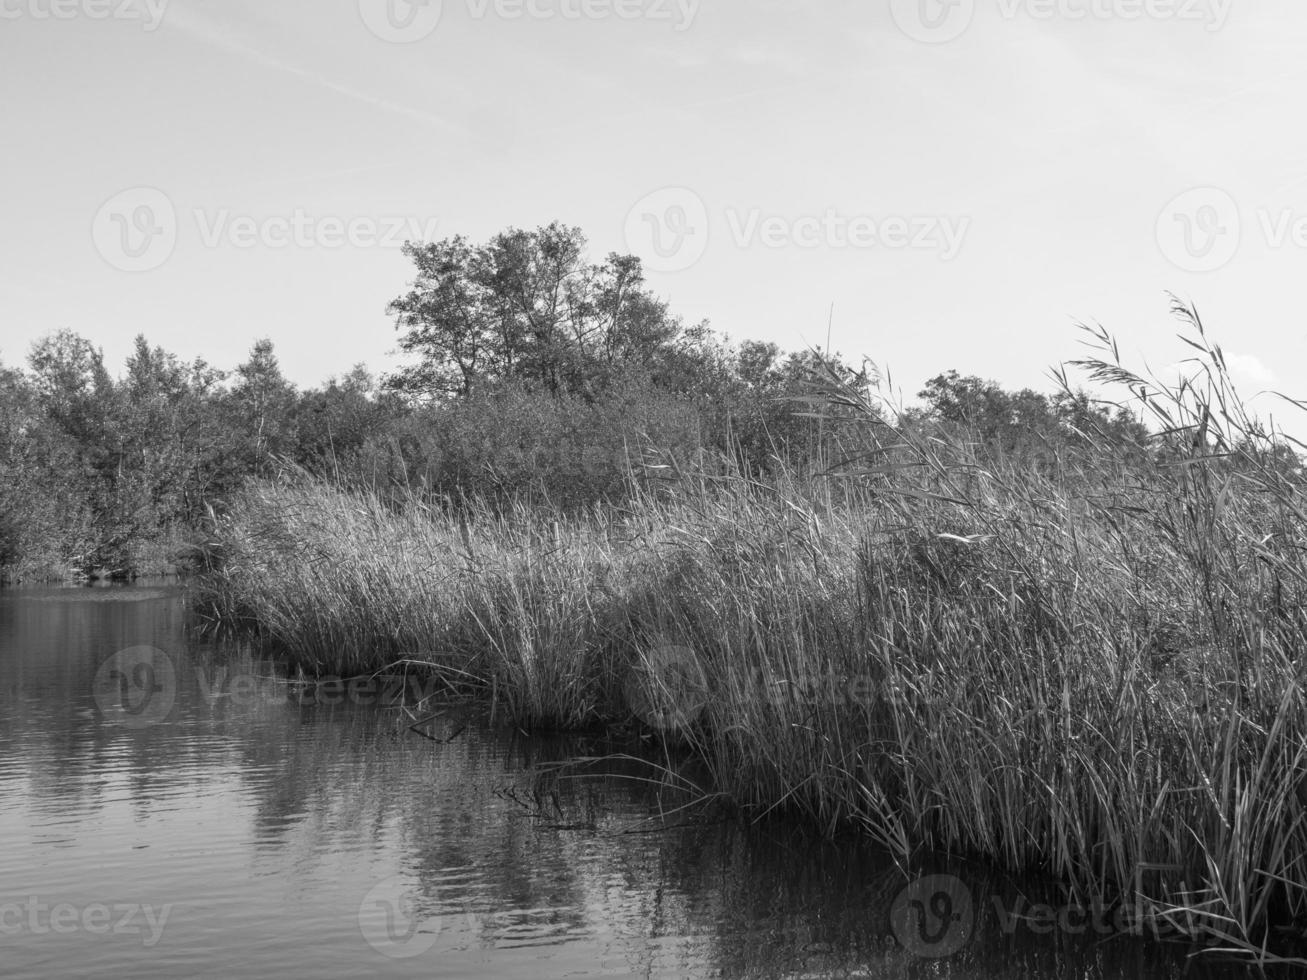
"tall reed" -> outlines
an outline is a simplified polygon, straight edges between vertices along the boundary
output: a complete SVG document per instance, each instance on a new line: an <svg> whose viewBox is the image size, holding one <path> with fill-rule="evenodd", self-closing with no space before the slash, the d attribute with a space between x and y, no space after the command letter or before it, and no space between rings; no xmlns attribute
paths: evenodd
<svg viewBox="0 0 1307 980"><path fill-rule="evenodd" d="M750 806L797 808L829 828L854 822L905 859L922 847L976 856L1010 869L1055 875L1080 902L1127 903L1191 936L1268 961L1307 925L1307 708L1301 652L1307 648L1307 518L1302 509L1303 474L1284 434L1263 428L1236 397L1221 350L1208 342L1195 312L1181 309L1198 357L1175 384L1128 371L1106 333L1091 333L1095 355L1080 364L1096 381L1117 384L1155 420L1158 436L1147 452L1130 452L1089 431L1077 450L1055 448L1041 461L990 459L963 436L903 419L874 389L856 388L832 374L817 395L846 428L851 461L821 478L786 472L772 480L684 475L672 492L635 491L627 504L569 516L470 504L450 511L413 498L399 507L302 477L254 486L215 522L214 564L205 585L221 615L251 621L303 664L329 671L373 671L400 657L425 660L453 683L484 685L523 725L572 727L623 722L674 695L678 711L657 715L705 759L720 788ZM688 690L658 672L668 650L691 660Z"/></svg>

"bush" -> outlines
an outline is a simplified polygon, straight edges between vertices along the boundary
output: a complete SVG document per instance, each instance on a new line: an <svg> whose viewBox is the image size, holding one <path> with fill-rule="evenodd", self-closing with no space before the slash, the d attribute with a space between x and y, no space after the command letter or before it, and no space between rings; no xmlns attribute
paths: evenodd
<svg viewBox="0 0 1307 980"><path fill-rule="evenodd" d="M633 382L592 401L509 384L479 389L462 398L416 413L402 422L383 440L372 440L352 473L367 485L379 472L451 498L480 497L502 503L519 500L572 511L598 501L623 499L630 491L632 469L639 471L646 453L669 454L681 459L697 458L704 440L694 405L645 383Z"/></svg>

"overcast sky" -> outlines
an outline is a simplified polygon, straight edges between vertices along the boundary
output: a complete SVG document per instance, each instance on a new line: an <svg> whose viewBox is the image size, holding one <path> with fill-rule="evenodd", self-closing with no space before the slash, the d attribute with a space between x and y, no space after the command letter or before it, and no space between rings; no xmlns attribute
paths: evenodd
<svg viewBox="0 0 1307 980"><path fill-rule="evenodd" d="M396 332L383 310L411 279L399 242L461 233L479 241L504 228L560 220L583 228L596 258L616 249L645 257L651 285L690 321L705 318L734 338L770 338L789 348L823 343L834 303L834 347L888 365L907 391L946 368L1039 387L1048 365L1077 355L1075 321L1096 320L1122 336L1124 348L1163 364L1181 355L1167 311L1167 290L1195 300L1251 390L1272 384L1307 395L1302 272L1307 269L1307 3L1289 0L600 0L143 0L0 0L0 361L21 362L34 338L67 326L102 344L116 371L138 331L179 354L233 367L257 336L271 336L291 379L309 385L360 362L390 368Z"/></svg>

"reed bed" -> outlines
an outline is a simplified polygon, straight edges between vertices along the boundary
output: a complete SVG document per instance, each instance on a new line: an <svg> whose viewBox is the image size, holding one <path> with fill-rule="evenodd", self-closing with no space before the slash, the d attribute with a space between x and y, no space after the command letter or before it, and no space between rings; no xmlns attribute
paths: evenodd
<svg viewBox="0 0 1307 980"><path fill-rule="evenodd" d="M672 492L636 491L625 505L566 516L467 503L449 509L415 497L398 504L303 477L253 486L216 521L206 599L221 618L251 623L308 669L374 671L400 658L425 661L453 683L484 687L524 726L569 728L626 723L662 702L663 734L693 748L714 772L716 788L758 809L797 808L828 828L857 824L906 861L924 847L980 858L1012 871L1053 875L1084 905L1121 903L1213 949L1241 952L1265 963L1293 953L1307 923L1307 718L1302 651L1307 650L1307 528L1301 471L1284 435L1264 429L1237 400L1219 348L1208 342L1195 313L1185 310L1197 351L1190 378L1170 385L1123 368L1109 336L1094 333L1095 356L1081 363L1097 381L1120 385L1156 422L1156 446L1133 456L1087 432L1081 445L1035 462L988 459L962 436L905 424L871 391L826 378L819 398L848 429L854 460L822 476L788 474L769 480L683 475Z"/></svg>

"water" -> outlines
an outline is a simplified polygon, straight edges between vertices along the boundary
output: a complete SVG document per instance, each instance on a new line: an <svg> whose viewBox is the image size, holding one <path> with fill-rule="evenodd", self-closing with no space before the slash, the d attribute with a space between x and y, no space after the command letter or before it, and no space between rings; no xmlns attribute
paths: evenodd
<svg viewBox="0 0 1307 980"><path fill-rule="evenodd" d="M1073 909L1048 929L1019 920L1025 898L1018 887L964 866L931 869L955 875L913 884L885 856L857 842L825 843L781 823L748 823L692 801L678 781L701 779L693 767L668 760L675 777L631 758L577 763L614 750L596 739L529 738L469 705L439 704L417 735L393 700L401 685L333 693L290 688L250 652L199 642L187 632L181 589L166 587L0 591L0 977L488 977L975 977L1002 978L1243 976L1231 966L1184 971L1183 949L1097 932ZM914 897L929 916L911 918Z"/></svg>

